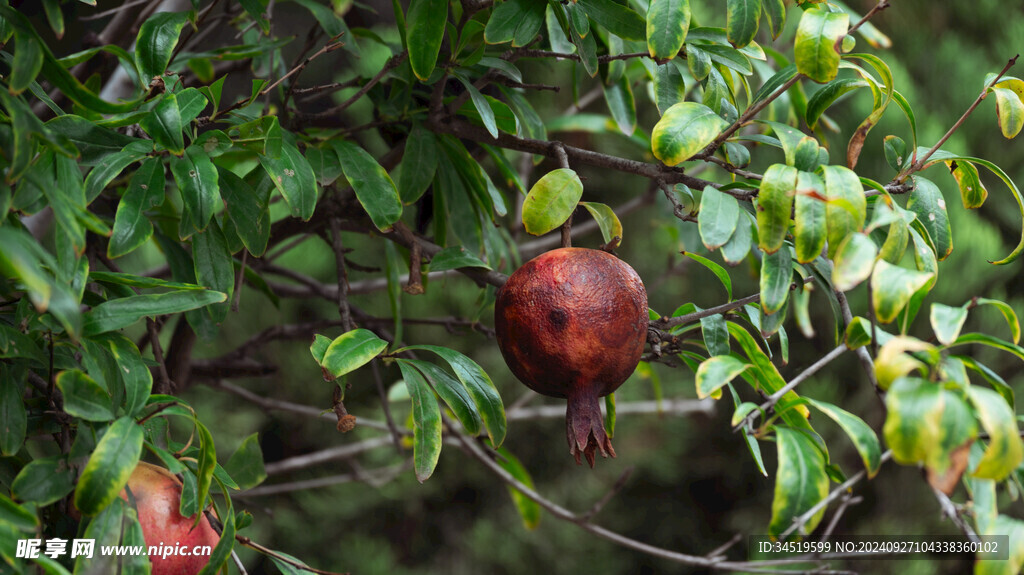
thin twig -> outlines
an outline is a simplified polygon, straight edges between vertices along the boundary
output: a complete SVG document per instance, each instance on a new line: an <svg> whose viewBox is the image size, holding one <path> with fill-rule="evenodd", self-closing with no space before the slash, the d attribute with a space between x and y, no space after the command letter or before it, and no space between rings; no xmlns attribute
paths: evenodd
<svg viewBox="0 0 1024 575"><path fill-rule="evenodd" d="M658 329L665 329L693 322L705 317L709 317L714 315L723 314L759 300L761 295L757 293L731 302L696 312L675 317L664 317L651 323L651 327ZM800 287L801 283L794 283L790 285L790 290ZM810 282L814 278L808 278L802 281L806 283Z"/></svg>
<svg viewBox="0 0 1024 575"><path fill-rule="evenodd" d="M397 426L391 414L390 405L379 365L379 359L375 358L371 363L371 367L381 404L384 414L386 423L391 434L395 448L398 452L402 452L404 449L402 445L402 435Z"/></svg>
<svg viewBox="0 0 1024 575"><path fill-rule="evenodd" d="M335 116L350 106L371 90L374 86L382 80L387 73L398 66L406 59L408 55L407 50L391 57L376 75L363 86L352 96L342 103L317 114L303 115L299 116L304 120L314 121L321 118L326 118Z"/></svg>
<svg viewBox="0 0 1024 575"><path fill-rule="evenodd" d="M1000 78L1015 64L1019 56L1019 54L1011 58L1003 68L982 90L976 99L960 118L933 147L920 157L912 164L900 173L894 180L894 182L903 182L908 176L921 170L927 161L952 135L966 120L969 116L986 97L990 88L999 82Z"/></svg>
<svg viewBox="0 0 1024 575"><path fill-rule="evenodd" d="M348 285L344 254L344 247L341 235L340 224L337 218L330 218L330 222L332 234L332 245L335 255L338 291L337 302L343 329L347 332L352 330L353 326L351 316L351 312L348 301Z"/></svg>
<svg viewBox="0 0 1024 575"><path fill-rule="evenodd" d="M336 39L339 37L334 37L319 50L307 58L301 63L290 70L274 82L260 91L259 96L265 95L269 93L284 81L294 75L300 74L310 62L323 55L334 51L344 46L344 44Z"/></svg>
<svg viewBox="0 0 1024 575"><path fill-rule="evenodd" d="M785 395L794 389L800 384L821 369L849 350L845 343L841 344L800 373L784 386L769 396L765 402L760 405L758 409L752 411L740 422L734 428L734 430L742 429L751 423L760 413L764 413L775 406Z"/></svg>

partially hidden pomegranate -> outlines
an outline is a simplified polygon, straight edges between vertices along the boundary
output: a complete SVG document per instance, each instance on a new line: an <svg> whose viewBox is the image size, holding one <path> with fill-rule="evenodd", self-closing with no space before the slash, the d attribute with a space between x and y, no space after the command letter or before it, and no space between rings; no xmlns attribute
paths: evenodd
<svg viewBox="0 0 1024 575"><path fill-rule="evenodd" d="M570 453L579 465L582 453L592 468L597 450L604 457L616 455L604 428L599 399L613 392L632 374L640 359L646 340L648 324L647 296L640 278L630 266L605 251L576 248L562 248L549 251L529 261L512 274L498 293L495 308L495 326L498 343L506 363L518 379L539 394L568 399L566 422Z"/></svg>
<svg viewBox="0 0 1024 575"><path fill-rule="evenodd" d="M152 567L152 575L196 575L210 560L204 547L209 546L211 551L221 538L205 516L194 527L194 518L183 517L179 511L181 496L181 484L177 477L166 469L141 461L131 475L127 485L134 499L147 548L156 548L157 554L149 556ZM127 500L127 492L122 492L121 496Z"/></svg>

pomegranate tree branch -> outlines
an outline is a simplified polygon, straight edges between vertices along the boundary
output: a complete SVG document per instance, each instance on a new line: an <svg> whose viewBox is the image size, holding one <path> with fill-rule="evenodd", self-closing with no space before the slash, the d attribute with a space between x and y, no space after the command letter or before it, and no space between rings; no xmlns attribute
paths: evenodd
<svg viewBox="0 0 1024 575"><path fill-rule="evenodd" d="M890 7L890 3L889 0L880 0L873 8L862 17L859 21L849 28L847 35L851 34L877 14L877 13Z"/></svg>
<svg viewBox="0 0 1024 575"><path fill-rule="evenodd" d="M965 521L961 515L961 511L944 492L932 486L932 490L940 506L943 516L947 517L970 541L976 543L980 541L979 536L969 524Z"/></svg>
<svg viewBox="0 0 1024 575"><path fill-rule="evenodd" d="M980 104L986 97L990 88L995 85L1010 68L1014 65L1020 55L1017 54L1007 62L1003 68L982 90L976 99L958 120L934 146L912 164L897 175L893 182L902 182L909 176L921 170L927 161L952 135L966 120L969 116Z"/></svg>
<svg viewBox="0 0 1024 575"><path fill-rule="evenodd" d="M801 557L755 562L727 561L717 557L713 558L686 554L655 546L633 539L589 521L589 515L575 513L543 496L511 475L495 461L493 455L487 452L472 439L457 432L453 434L465 453L476 460L505 483L536 503L553 516L561 520L572 523L589 533L618 545L656 557L683 564L717 570L757 573L792 573L792 571L781 570L773 567L811 562L820 562L820 559L813 557ZM848 572L823 569L814 572L835 575Z"/></svg>
<svg viewBox="0 0 1024 575"><path fill-rule="evenodd" d="M696 312L675 317L664 317L651 323L651 327L657 329L665 329L693 322L705 317L726 313L732 310L757 301L760 299L760 294L758 293L731 302ZM790 290L794 290L801 286L801 283L794 283L790 285ZM808 283L814 279L808 276L802 283Z"/></svg>
<svg viewBox="0 0 1024 575"><path fill-rule="evenodd" d="M335 254L337 277L337 286L338 290L337 299L339 314L342 324L343 329L347 332L353 329L351 316L351 312L348 301L348 288L347 273L344 255L345 251L341 235L341 226L338 218L332 217L330 221L332 236L332 246Z"/></svg>
<svg viewBox="0 0 1024 575"><path fill-rule="evenodd" d="M299 115L305 120L313 120L332 117L345 110L367 93L378 83L382 80L387 73L398 66L408 57L408 51L402 51L389 59L375 76L364 85L352 96L344 102L317 114L307 115Z"/></svg>
<svg viewBox="0 0 1024 575"><path fill-rule="evenodd" d="M827 365L844 353L849 350L846 344L841 344L800 373L784 386L769 396L766 401L759 406L757 410L753 410L740 422L734 426L734 431L744 428L751 424L758 414L765 413L772 408L788 393L819 370Z"/></svg>
<svg viewBox="0 0 1024 575"><path fill-rule="evenodd" d="M872 359L869 353L865 347L860 347L855 350L862 367L870 382L878 394L882 393L878 383ZM847 299L844 292L836 289L834 292L839 303L842 316L845 324L848 325L854 319Z"/></svg>
<svg viewBox="0 0 1024 575"><path fill-rule="evenodd" d="M803 74L798 73L768 96L749 108L731 125L717 137L701 152L695 155L692 159L706 159L712 156L725 141L748 122L800 80L805 77Z"/></svg>
<svg viewBox="0 0 1024 575"><path fill-rule="evenodd" d="M709 185L719 188L720 184L694 177L686 173L682 168L672 167L629 159L572 146L562 143L561 147L570 161L614 170L646 177L653 180L663 179L668 183L683 183L692 188L702 189ZM503 132L495 139L484 128L476 126L458 117L431 117L426 124L428 128L437 133L446 133L468 140L495 145L504 148L557 159L555 150L550 141L518 137Z"/></svg>
<svg viewBox="0 0 1024 575"><path fill-rule="evenodd" d="M338 474L325 477L268 485L262 485L242 492L238 497L255 497L266 496L331 486L371 479L382 484L390 481L411 467L411 459L401 463L377 469L357 473Z"/></svg>

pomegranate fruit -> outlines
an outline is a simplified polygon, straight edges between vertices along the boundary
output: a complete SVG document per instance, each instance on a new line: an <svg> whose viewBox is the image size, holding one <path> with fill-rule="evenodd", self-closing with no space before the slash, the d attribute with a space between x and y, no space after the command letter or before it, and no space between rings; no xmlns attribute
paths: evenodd
<svg viewBox="0 0 1024 575"><path fill-rule="evenodd" d="M567 436L571 454L579 465L582 454L593 468L597 450L604 457L616 455L604 428L599 399L615 391L633 372L639 361L646 341L648 322L647 296L640 278L630 266L607 252L592 249L562 248L547 252L526 263L513 273L498 293L495 308L495 326L498 343L503 356L514 375L528 387L541 394L568 400L566 416Z"/></svg>
<svg viewBox="0 0 1024 575"><path fill-rule="evenodd" d="M181 484L176 476L165 469L141 461L130 476L126 490L130 490L135 502L147 549L155 547L158 554L149 556L152 567L152 575L196 575L208 562L210 557L196 547L209 546L211 551L221 538L205 516L193 529L194 518L187 518L180 515ZM122 492L122 497L128 500L126 492Z"/></svg>

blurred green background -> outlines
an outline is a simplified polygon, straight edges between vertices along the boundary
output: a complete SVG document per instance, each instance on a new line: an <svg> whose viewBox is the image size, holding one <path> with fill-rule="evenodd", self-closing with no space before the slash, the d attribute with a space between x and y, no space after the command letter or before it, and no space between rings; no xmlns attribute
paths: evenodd
<svg viewBox="0 0 1024 575"><path fill-rule="evenodd" d="M267 485L337 476L357 479L329 486L271 495L237 497L256 519L246 534L268 547L285 551L317 567L360 574L687 573L703 572L625 549L545 514L536 530L525 529L504 485L455 446L446 446L434 476L421 486L396 449L389 445L351 458L270 476ZM562 417L509 422L507 447L527 466L540 493L573 510L586 511L629 469L634 469L628 482L595 519L597 523L647 543L700 556L731 540L735 534L764 534L768 526L774 482L759 473L739 436L729 426L732 404L727 398L706 415L621 415L614 438L618 459L599 461L594 470L576 466L567 453ZM930 146L954 123L979 93L986 73L996 72L1024 46L1024 16L1019 5L1004 1L942 2L899 0L872 21L894 44L880 52L858 37L858 50L880 54L893 69L896 85L916 110L921 145ZM1008 190L994 178L982 175L991 195L981 211L964 211L953 178L940 166L924 173L946 193L956 249L940 267L938 284L928 300L958 306L976 295L1001 299L1023 312L1019 263L999 268L986 262L1006 256L1020 237L1020 214ZM695 225L676 220L661 194L623 219L625 241L618 254L635 268L647 284L652 308L666 315L687 301L706 308L726 301L723 289L708 271L678 255L680 249L702 252ZM206 380L182 393L213 431L220 453L229 454L248 435L258 431L267 464L384 435L364 426L344 435L337 432L331 418L260 409ZM490 373L508 406L526 393L504 364L489 331L492 309L481 307L481 289L458 274L429 284L426 296L401 296L406 318L456 318L480 322L480 327L405 324L405 342L441 343L467 353ZM858 484L854 492L865 500L847 509L836 534L955 534L919 471L889 462L874 480ZM264 348L264 361L281 367L273 376L231 382L264 397L328 410L331 392L303 340L282 340ZM268 326L337 318L337 305L323 300L283 298L276 308L262 295L247 288L241 302L260 313L231 314L217 341L199 343L199 357L219 356ZM802 393L844 406L880 431L883 418L880 404L850 353L801 386ZM1017 182L1024 182L1024 155L1019 143L1005 140L998 131L993 101L988 100L949 141L944 148L988 159L1003 167ZM788 379L834 347L832 317L827 301L819 293L811 297L817 337L808 341L787 321L793 354L781 373ZM648 192L646 180L583 166L584 199L616 206ZM894 105L869 137L860 161L867 176L885 183L894 175L884 162L881 139L891 133L910 140L906 120ZM841 132L828 134L833 163L843 164L848 136L872 108L869 92L859 91L828 111ZM276 262L327 283L334 282L334 254L319 238L311 238ZM971 562L906 560L849 562L846 567L864 573L968 573ZM359 419L384 421L372 369L364 368L351 377L345 405ZM358 71L378 68L387 56L366 42L356 70L338 70L337 62L315 62L303 75L303 84L346 79ZM552 136L583 147L642 158L642 151L618 136L559 133ZM688 369L653 366L666 398L695 398L693 375ZM835 461L849 475L860 469L859 459L846 438L830 421L819 422ZM356 8L349 26L367 26L386 38L396 39L389 3L377 2L377 16ZM383 242L346 234L351 260L369 267L384 265ZM523 63L525 76L539 82L568 85L572 77L570 63ZM1011 356L974 348L969 350L1020 390L1019 363ZM573 106L573 89L540 93L532 100L547 121ZM994 309L973 310L964 331L987 331L1006 338L1005 323ZM277 8L274 33L303 35L310 25L306 13ZM617 394L618 403L655 398L650 379L635 375ZM724 26L724 2L693 0L695 17L704 25ZM385 291L352 296L352 304L378 317L391 315ZM731 269L737 297L757 292L756 276L746 264ZM635 88L641 126L649 130L658 114L643 85ZM269 561L244 550L240 553L250 573L277 572ZM756 150L753 169L759 171L782 156L775 150ZM147 269L159 264L158 254L143 254L125 268ZM777 44L785 51L800 12L791 5L788 27ZM865 312L864 286L850 293L855 316ZM401 377L395 367L380 365L380 376L389 387ZM401 423L408 414L408 402L391 402L392 415ZM930 337L925 307L912 332ZM774 446L761 442L767 469L775 469ZM602 240L596 232L578 239L575 244L595 248ZM377 273L350 270L350 282L381 276ZM864 14L874 2L849 0L850 7ZM745 559L746 539L734 546L730 556ZM356 125L366 110L355 106L348 111ZM296 41L284 51L289 62L302 45ZM1019 502L1004 512L1024 518ZM585 111L606 112L600 98ZM534 397L531 406L561 403ZM757 40L767 47L773 44L762 31ZM556 166L541 164L536 175Z"/></svg>

